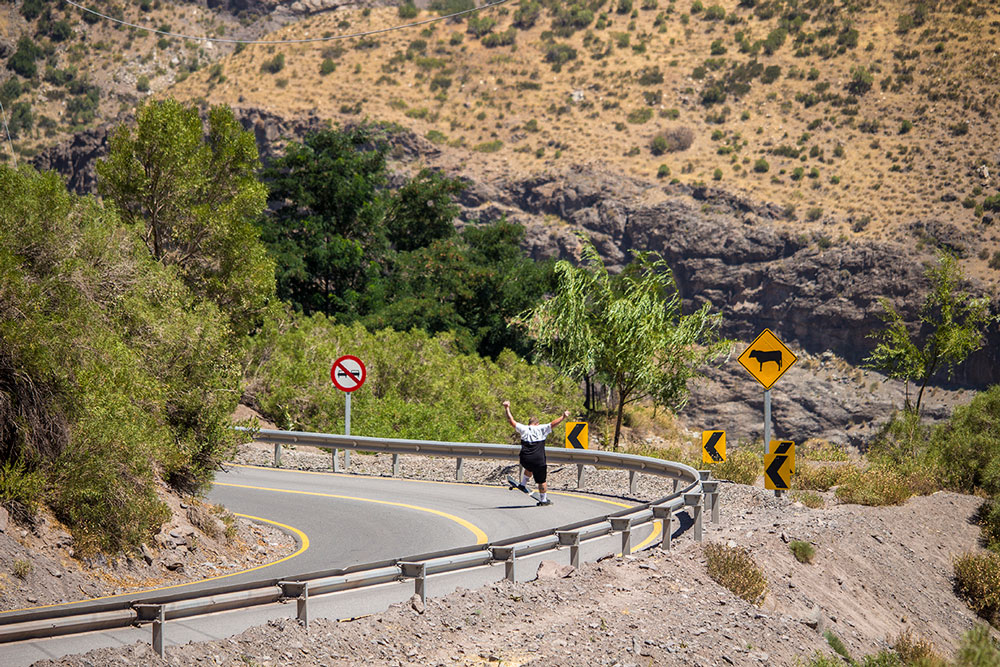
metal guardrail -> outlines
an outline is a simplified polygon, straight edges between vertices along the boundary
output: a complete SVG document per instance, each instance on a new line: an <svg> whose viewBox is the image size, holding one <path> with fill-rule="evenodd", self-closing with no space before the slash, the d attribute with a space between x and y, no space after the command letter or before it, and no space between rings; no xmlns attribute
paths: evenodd
<svg viewBox="0 0 1000 667"><path fill-rule="evenodd" d="M606 466L629 471L629 490L634 496L637 472L674 479L674 492L662 498L574 524L484 544L319 572L238 584L221 585L191 593L173 592L136 600L102 600L65 607L0 613L0 643L152 623L152 646L159 655L164 656L164 626L168 620L295 599L297 620L308 626L308 598L407 579L414 580L414 592L426 601L426 579L429 575L503 563L507 580L516 581L517 558L569 547L570 563L578 568L581 543L620 532L623 553L631 552L631 531L635 527L658 521L662 524L661 548L671 549L673 513L687 506L691 515L694 539L701 542L703 506L707 505L713 522L719 522L718 482L710 479L712 473L674 462L606 451L546 448L548 462L578 465L578 488L584 484L584 465ZM283 445L307 445L334 450L334 470L338 469L336 452L355 450L393 453L393 474L399 474L399 454L454 457L457 461L456 478L462 479L463 458L518 460L519 447L510 445L403 440L261 429L254 439L275 445L275 464L279 467Z"/></svg>

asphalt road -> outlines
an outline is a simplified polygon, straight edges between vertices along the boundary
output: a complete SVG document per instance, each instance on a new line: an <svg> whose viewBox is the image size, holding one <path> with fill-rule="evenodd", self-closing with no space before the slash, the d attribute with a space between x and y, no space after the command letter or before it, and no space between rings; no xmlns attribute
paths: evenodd
<svg viewBox="0 0 1000 667"><path fill-rule="evenodd" d="M308 550L279 565L283 573L305 573L489 542L551 528L614 512L630 505L624 502L578 493L550 492L554 505L539 508L528 495L502 487L456 483L234 466L216 476L216 482L208 496L211 501L224 504L230 511L271 520L301 532L308 540ZM250 574L252 580L269 576L265 568Z"/></svg>
<svg viewBox="0 0 1000 667"><path fill-rule="evenodd" d="M230 466L218 475L208 498L242 515L277 524L296 535L299 544L295 553L272 564L183 585L105 598L109 601L147 599L161 593L192 595L206 587L282 578L500 540L605 515L629 506L626 502L578 493L552 492L553 505L539 508L531 497L505 487L239 466ZM116 629L38 640L28 640L0 646L0 665L27 665L37 660L58 657L102 646L124 646L137 641L149 641L149 627ZM267 622L272 615L288 616L279 604L169 622L170 644L231 636L250 624ZM399 583L379 589L386 600L375 600L369 591L352 603L365 613L393 602L398 588L413 584ZM641 549L660 536L651 524L633 534L633 550Z"/></svg>

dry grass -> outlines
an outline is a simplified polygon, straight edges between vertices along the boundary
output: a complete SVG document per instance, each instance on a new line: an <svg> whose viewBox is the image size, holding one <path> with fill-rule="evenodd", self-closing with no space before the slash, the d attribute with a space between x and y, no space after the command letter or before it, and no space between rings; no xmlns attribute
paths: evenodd
<svg viewBox="0 0 1000 667"><path fill-rule="evenodd" d="M977 553L969 552L955 559L954 566L956 587L972 609L980 616L995 626L1000 626L1000 554L993 552Z"/></svg>
<svg viewBox="0 0 1000 667"><path fill-rule="evenodd" d="M767 589L767 581L760 566L756 563L748 550L741 547L731 547L716 543L709 543L704 546L704 554L706 558L708 574L714 580L742 599L759 606L765 597Z"/></svg>

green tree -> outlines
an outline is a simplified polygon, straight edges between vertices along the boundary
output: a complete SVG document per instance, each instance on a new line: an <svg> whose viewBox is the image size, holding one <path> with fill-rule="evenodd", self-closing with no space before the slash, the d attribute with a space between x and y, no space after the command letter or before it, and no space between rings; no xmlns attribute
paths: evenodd
<svg viewBox="0 0 1000 667"><path fill-rule="evenodd" d="M903 380L907 384L906 408L919 415L924 390L933 377L941 370L945 370L950 378L957 366L982 345L984 328L995 319L990 315L988 299L974 297L962 289L964 277L955 257L942 251L935 264L928 266L926 274L931 284L930 290L918 314L919 329L913 335L899 312L885 299L880 300L884 311L881 317L886 327L869 335L879 343L864 361L865 366L880 371L890 378ZM908 388L911 381L918 382L920 386L915 405L911 407Z"/></svg>
<svg viewBox="0 0 1000 667"><path fill-rule="evenodd" d="M508 326L508 321L537 302L552 286L552 261L537 262L528 258L519 246L524 236L524 227L504 220L491 224L466 226L461 235L435 240L425 247L396 254L389 274L375 291L382 303L362 320L372 330L388 327L403 331L418 327L432 333L452 331L459 349L467 353L475 352L495 359L506 348L524 356L530 352L530 342L520 330Z"/></svg>
<svg viewBox="0 0 1000 667"><path fill-rule="evenodd" d="M349 130L326 130L310 135L302 144L294 143L262 173L270 188L271 212L262 219L262 237L276 259L278 293L306 314L320 312L350 322L364 310L362 293L378 270L377 263L387 249L383 224L387 202L382 190L386 181L385 164L388 146L383 129L373 125L363 125Z"/></svg>
<svg viewBox="0 0 1000 667"><path fill-rule="evenodd" d="M248 331L257 325L274 293L274 267L259 239L259 234L254 224L266 204L266 188L255 178L260 161L253 133L244 131L228 106L213 107L208 114L207 136L197 109L170 99L145 105L139 109L136 129L121 125L111 138L108 157L97 164L99 193L113 201L127 224L138 228L152 256L161 263L174 266L194 293L214 299L230 316L237 331Z"/></svg>
<svg viewBox="0 0 1000 667"><path fill-rule="evenodd" d="M427 246L435 240L449 237L455 234L454 220L459 210L452 197L462 192L466 187L460 180L446 178L435 172L423 169L396 192L389 202L385 223L388 238L396 250L407 251Z"/></svg>
<svg viewBox="0 0 1000 667"><path fill-rule="evenodd" d="M575 378L582 379L591 376L613 388L616 405L616 423L613 447L617 450L625 405L646 398L673 411L682 408L688 397L688 381L698 376L700 367L719 358L730 346L718 334L722 318L707 303L690 315L682 315L682 304L669 267L657 254L643 253L618 276L610 275L596 251L588 242L582 251L586 266L576 267L563 260L555 265L557 287L553 297L526 313L521 319L536 342L538 354Z"/></svg>

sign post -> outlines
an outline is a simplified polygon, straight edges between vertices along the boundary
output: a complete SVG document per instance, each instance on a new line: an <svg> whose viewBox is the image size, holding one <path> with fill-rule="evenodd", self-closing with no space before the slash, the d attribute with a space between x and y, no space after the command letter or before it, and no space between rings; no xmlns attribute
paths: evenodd
<svg viewBox="0 0 1000 667"><path fill-rule="evenodd" d="M764 388L764 457L770 456L769 445L772 437L771 426L771 400L770 389L774 384L797 360L797 356L788 349L769 329L765 329L737 359ZM776 495L780 495L780 487L775 487Z"/></svg>
<svg viewBox="0 0 1000 667"><path fill-rule="evenodd" d="M345 393L345 435L351 435L351 394L362 386L366 379L366 367L360 359L351 355L344 355L335 360L331 366L331 380L336 387ZM339 472L339 450L333 449L333 466L334 472ZM344 459L345 468L350 466L350 450L345 450Z"/></svg>

